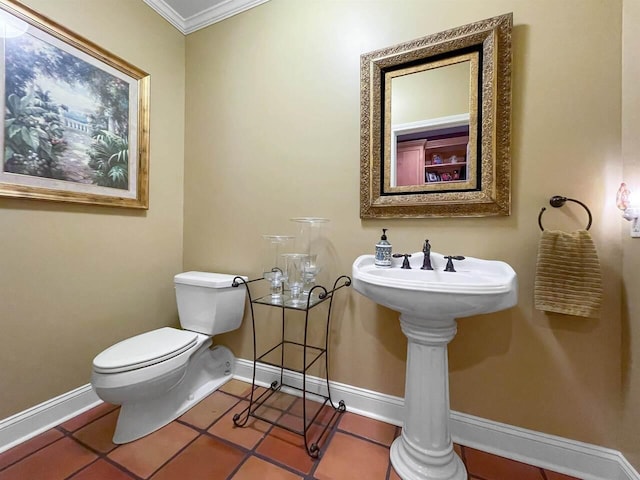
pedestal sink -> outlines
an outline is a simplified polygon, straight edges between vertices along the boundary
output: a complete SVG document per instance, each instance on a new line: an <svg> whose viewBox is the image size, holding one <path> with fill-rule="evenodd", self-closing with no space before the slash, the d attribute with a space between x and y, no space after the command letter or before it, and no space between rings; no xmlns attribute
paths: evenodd
<svg viewBox="0 0 640 480"><path fill-rule="evenodd" d="M515 271L505 262L484 260L470 257L454 262L455 272L444 271L447 261L439 253L431 253L431 262L434 270L421 270L424 256L420 252L410 257L410 269L401 269L399 260L390 268L375 267L373 255L362 255L355 260L352 270L352 285L355 290L379 304L399 312L402 331L408 338L403 434L393 442L390 455L392 465L403 480L467 480L467 474L464 465L453 449L449 426L450 407L449 398L447 345L455 336L457 329L456 318L499 311L514 306L517 300L517 281Z"/></svg>

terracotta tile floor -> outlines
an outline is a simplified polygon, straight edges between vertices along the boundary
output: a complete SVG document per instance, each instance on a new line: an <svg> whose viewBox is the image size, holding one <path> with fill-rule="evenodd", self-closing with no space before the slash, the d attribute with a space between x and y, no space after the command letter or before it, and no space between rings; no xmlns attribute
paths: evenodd
<svg viewBox="0 0 640 480"><path fill-rule="evenodd" d="M0 480L129 480L133 479L178 480L349 480L353 479L384 480L400 479L389 463L389 447L400 431L398 427L346 412L330 428L321 445L321 457L315 461L306 454L302 437L263 421L251 418L244 427L234 427L232 417L247 405L251 386L233 379L171 424L137 441L123 445L116 445L111 442L117 416L117 407L103 404L40 435L0 455ZM462 446L456 445L456 450L466 464L470 480L577 480L571 477ZM296 428L301 425L302 403L299 398L277 392L258 413L263 417ZM330 419L330 411L320 411L311 431L318 432ZM310 401L307 407L307 416L314 416L320 406Z"/></svg>

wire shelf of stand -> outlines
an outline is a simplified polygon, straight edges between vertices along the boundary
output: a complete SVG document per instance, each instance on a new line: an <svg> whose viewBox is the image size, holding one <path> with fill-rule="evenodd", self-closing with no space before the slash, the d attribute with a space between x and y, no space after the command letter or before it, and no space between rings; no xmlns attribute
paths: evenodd
<svg viewBox="0 0 640 480"><path fill-rule="evenodd" d="M338 290L351 285L351 278L344 275L337 278L330 290L316 284L300 302L290 302L288 292L284 290L281 296L267 295L253 298L251 290L254 284L264 279L245 280L239 276L234 279L233 287L245 286L249 300L253 337L253 365L252 388L249 399L249 405L233 417L234 424L241 427L246 425L250 417L260 420L279 427L303 437L307 453L314 458L319 457L321 441L342 413L347 410L343 399L335 403L331 396L329 377L329 357L328 353L330 326L334 295ZM256 304L281 309L281 333L279 342L258 355L257 349L257 335L256 318L254 308ZM286 391L296 394L302 398L302 411L301 428L268 417L262 408L269 405L269 401L276 393ZM310 311L322 304L327 304L324 342L309 343ZM288 337L285 327L286 311L295 310L304 313L303 341L295 341ZM309 391L307 378L309 369L324 359L326 391ZM256 368L258 363L270 366L279 370L277 377L263 393L256 389ZM285 366L285 359L292 350L300 357L299 368ZM315 402L314 411L308 416L307 400ZM321 424L315 422L323 415Z"/></svg>

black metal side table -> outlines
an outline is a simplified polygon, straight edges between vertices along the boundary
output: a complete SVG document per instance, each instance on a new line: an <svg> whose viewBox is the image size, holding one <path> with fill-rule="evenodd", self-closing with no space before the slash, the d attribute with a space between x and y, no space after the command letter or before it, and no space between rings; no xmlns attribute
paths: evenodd
<svg viewBox="0 0 640 480"><path fill-rule="evenodd" d="M260 278L246 281L240 276L235 277L232 286L237 287L244 284L249 300L253 333L253 369L252 388L249 405L242 411L233 416L235 426L245 426L249 418L252 417L287 430L303 437L307 454L316 459L319 455L319 445L329 428L346 409L344 401L340 400L336 405L331 397L329 379L328 349L331 315L334 295L336 291L351 284L351 278L345 275L336 278L331 291L319 285L313 286L302 305L296 306L287 305L287 296L285 291L281 300L274 303L270 295L253 298L249 284L264 280ZM296 429L265 417L256 411L272 396L284 387L301 392L303 413L302 430ZM254 311L255 304L281 308L281 341L258 356L256 344L256 323ZM313 308L328 301L328 309L326 319L326 331L323 345L315 345L308 342L309 319L310 312ZM326 395L309 392L307 388L307 370L324 356L326 375ZM285 331L285 314L288 309L304 312L304 339L302 343L288 340ZM257 362L279 368L279 380L274 380L269 388L254 398L255 389L256 368ZM294 346L302 349L302 364L300 369L284 367L286 346ZM333 410L323 429L311 440L309 430L327 404ZM307 423L307 410L306 405L307 397L310 393L320 401L319 409ZM302 376L301 387L285 383L285 371L298 373ZM279 357L279 362L267 359L269 355Z"/></svg>

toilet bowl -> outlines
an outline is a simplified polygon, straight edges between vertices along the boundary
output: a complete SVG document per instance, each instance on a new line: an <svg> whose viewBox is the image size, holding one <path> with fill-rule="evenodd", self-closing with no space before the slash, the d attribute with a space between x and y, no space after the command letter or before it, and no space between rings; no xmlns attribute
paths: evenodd
<svg viewBox="0 0 640 480"><path fill-rule="evenodd" d="M91 383L98 397L107 402L121 406L113 441L117 444L130 442L151 433L174 420L233 377L235 358L228 348L221 346L212 346L212 336L239 328L242 320L246 292L244 286L231 287L234 275L199 272L185 272L174 277L180 322L184 330L165 327L141 334L122 341L110 347L94 358Z"/></svg>

